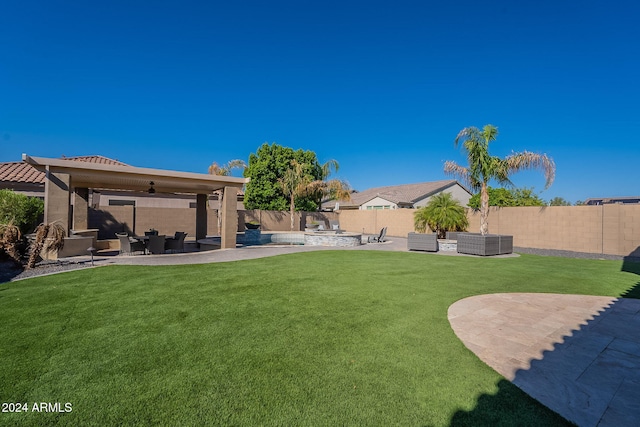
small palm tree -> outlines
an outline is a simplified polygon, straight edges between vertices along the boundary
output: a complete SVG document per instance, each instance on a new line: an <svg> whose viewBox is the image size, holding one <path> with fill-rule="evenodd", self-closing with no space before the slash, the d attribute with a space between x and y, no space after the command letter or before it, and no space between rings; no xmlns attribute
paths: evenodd
<svg viewBox="0 0 640 427"><path fill-rule="evenodd" d="M217 162L213 162L208 169L208 173L212 175L227 176L231 175L231 172L235 169L242 169L246 168L246 164L244 161L237 159L230 161L224 165L220 166Z"/></svg>
<svg viewBox="0 0 640 427"><path fill-rule="evenodd" d="M503 159L489 155L489 143L496 140L499 131L494 125L487 125L481 130L475 127L469 127L461 130L455 140L455 145L462 143L463 149L466 153L469 166L465 167L459 165L452 161L445 162L444 169L445 173L456 176L466 183L475 191L480 191L481 199L481 221L480 232L484 236L488 231L489 197L487 188L489 180L494 179L503 184L512 186L509 176L513 173L526 169L538 168L544 172L546 180L545 189L551 185L555 176L555 162L545 154L538 154L526 151L512 154Z"/></svg>
<svg viewBox="0 0 640 427"><path fill-rule="evenodd" d="M414 213L414 224L417 231L422 233L426 231L427 226L438 234L438 238L446 238L446 231L465 231L469 225L465 210L458 200L454 199L451 193L441 193L432 197L428 204Z"/></svg>
<svg viewBox="0 0 640 427"><path fill-rule="evenodd" d="M351 186L345 181L337 179L328 179L332 172L338 172L339 168L339 164L336 160L332 159L321 165L322 175L322 179L311 182L308 187L308 192L314 195L319 209L321 208L322 201L326 199L333 200L342 200L351 201Z"/></svg>
<svg viewBox="0 0 640 427"><path fill-rule="evenodd" d="M20 254L17 248L17 245L21 238L21 233L19 227L14 224L12 219L6 224L0 224L0 249L3 249L8 256L17 264L21 264L20 258Z"/></svg>
<svg viewBox="0 0 640 427"><path fill-rule="evenodd" d="M310 184L313 182L311 177L305 172L304 168L305 164L292 159L291 163L291 167L285 171L284 176L278 181L282 189L284 194L290 198L290 206L291 230L294 231L294 222L295 200L296 197L301 197L308 194L310 190Z"/></svg>
<svg viewBox="0 0 640 427"><path fill-rule="evenodd" d="M32 244L31 251L27 266L29 268L34 268L42 251L61 250L64 246L64 238L66 234L65 228L59 223L55 222L46 224L43 223L38 226L35 231L35 240Z"/></svg>

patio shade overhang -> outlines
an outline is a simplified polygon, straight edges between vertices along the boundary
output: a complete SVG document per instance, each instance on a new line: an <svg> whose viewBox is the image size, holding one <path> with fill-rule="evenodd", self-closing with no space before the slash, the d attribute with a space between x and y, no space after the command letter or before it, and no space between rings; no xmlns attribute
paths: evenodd
<svg viewBox="0 0 640 427"><path fill-rule="evenodd" d="M226 187L234 187L240 189L249 182L249 178L242 178L166 170L115 165L111 165L61 159L33 157L23 153L22 160L38 170L45 172L65 173L70 175L73 188L83 188L138 191L145 192L149 189L151 180L157 193L208 194Z"/></svg>

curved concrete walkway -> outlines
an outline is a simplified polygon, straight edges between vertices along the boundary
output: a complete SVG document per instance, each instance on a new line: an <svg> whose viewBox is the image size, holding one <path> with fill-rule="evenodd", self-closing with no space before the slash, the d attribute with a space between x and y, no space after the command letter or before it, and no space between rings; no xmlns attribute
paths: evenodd
<svg viewBox="0 0 640 427"><path fill-rule="evenodd" d="M483 295L462 299L449 307L448 316L453 330L466 346L482 360L524 391L548 407L580 426L638 426L640 417L640 300L590 296L546 294L514 294Z"/></svg>
<svg viewBox="0 0 640 427"><path fill-rule="evenodd" d="M94 258L95 265L109 265L113 264L126 265L171 265L194 264L235 261L261 258L285 254L326 250L344 250L367 251L371 250L384 251L400 251L407 252L407 238L394 237L383 243L370 243L355 247L336 247L293 245L272 245L240 246L234 249L217 249L200 252L193 251L175 254L149 255L119 255L114 251L107 255L98 253ZM414 252L426 255L453 256L474 256L450 252ZM85 263L91 258L87 256L76 256L67 259L71 261ZM517 253L495 256L490 258L500 258L519 257Z"/></svg>

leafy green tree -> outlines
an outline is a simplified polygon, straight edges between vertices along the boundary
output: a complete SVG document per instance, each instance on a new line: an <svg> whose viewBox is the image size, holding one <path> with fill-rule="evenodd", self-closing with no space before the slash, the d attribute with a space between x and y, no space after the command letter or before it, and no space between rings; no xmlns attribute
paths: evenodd
<svg viewBox="0 0 640 427"><path fill-rule="evenodd" d="M543 206L546 204L544 200L534 193L532 189L525 188L519 189L496 188L488 187L487 189L489 196L489 206L505 207L522 206ZM479 209L480 205L480 193L476 193L469 200L468 206L474 209Z"/></svg>
<svg viewBox="0 0 640 427"><path fill-rule="evenodd" d="M465 210L458 200L454 199L451 193L441 193L432 197L427 205L414 213L414 221L415 229L419 232L425 232L427 226L438 234L438 238L445 238L447 231L465 231L469 225Z"/></svg>
<svg viewBox="0 0 640 427"><path fill-rule="evenodd" d="M545 154L538 154L526 151L512 154L503 159L495 156L491 156L489 152L489 144L497 139L498 129L492 125L487 125L481 130L475 127L469 127L461 130L455 140L455 146L461 143L468 160L468 167L463 167L452 161L445 162L444 169L445 173L456 176L466 183L475 191L480 191L480 231L483 236L488 233L489 200L488 187L489 180L494 179L502 184L513 185L509 178L511 174L526 169L537 168L544 172L546 180L546 189L553 182L555 175L555 164L552 159Z"/></svg>
<svg viewBox="0 0 640 427"><path fill-rule="evenodd" d="M29 197L11 190L4 189L0 191L0 224L7 224L11 223L19 228L21 234L27 234L34 230L40 218L44 211L44 203L41 199L34 197Z"/></svg>
<svg viewBox="0 0 640 427"><path fill-rule="evenodd" d="M273 143L273 144L264 143L256 152L250 155L248 165L244 172L244 176L250 178L250 182L246 186L244 204L247 209L284 210L290 205L290 197L286 195L280 182L291 167L291 162L294 160L301 165L305 176L309 177L311 182L324 179L322 168L318 161L315 152L307 150L296 150ZM306 194L294 198L295 210L316 211L318 207L317 199L312 195Z"/></svg>
<svg viewBox="0 0 640 427"><path fill-rule="evenodd" d="M512 206L516 206L513 192L508 189L502 187L496 188L488 187L487 189L489 197L489 206L497 206L501 207ZM468 206L474 209L480 209L480 193L476 193L469 199Z"/></svg>
<svg viewBox="0 0 640 427"><path fill-rule="evenodd" d="M515 206L542 206L546 205L545 201L535 194L532 189L524 188L519 188L511 190L514 196Z"/></svg>
<svg viewBox="0 0 640 427"><path fill-rule="evenodd" d="M571 203L561 197L554 197L554 198L550 200L549 205L552 206L571 206Z"/></svg>

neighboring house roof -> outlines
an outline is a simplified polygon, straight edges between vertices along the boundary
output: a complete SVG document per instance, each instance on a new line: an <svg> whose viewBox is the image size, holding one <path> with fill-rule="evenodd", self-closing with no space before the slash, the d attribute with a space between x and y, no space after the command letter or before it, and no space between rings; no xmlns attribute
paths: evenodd
<svg viewBox="0 0 640 427"><path fill-rule="evenodd" d="M37 170L30 164L23 162L6 162L0 164L0 182L26 183L29 184L40 184L44 185L45 181L45 173ZM66 160L105 164L111 165L128 166L128 165L119 161L97 155L89 156L61 157Z"/></svg>
<svg viewBox="0 0 640 427"><path fill-rule="evenodd" d="M340 207L353 207L360 206L377 197L387 200L400 206L413 206L416 202L432 195L440 192L456 184L460 185L456 180L444 180L438 181L410 184L380 187L368 189L351 195L351 201L338 201ZM328 208L335 205L335 201L324 202ZM462 188L471 194L466 188L461 185Z"/></svg>
<svg viewBox="0 0 640 427"><path fill-rule="evenodd" d="M613 204L635 204L640 203L640 196L636 196L634 197L622 197L600 198L590 198L584 201L584 205L590 205Z"/></svg>

